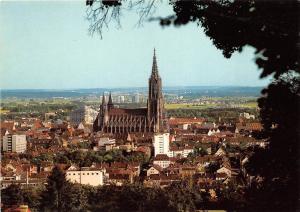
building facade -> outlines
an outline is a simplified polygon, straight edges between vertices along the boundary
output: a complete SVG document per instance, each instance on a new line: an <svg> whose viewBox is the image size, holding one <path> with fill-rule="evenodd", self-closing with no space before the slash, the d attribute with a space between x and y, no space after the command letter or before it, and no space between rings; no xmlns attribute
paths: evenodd
<svg viewBox="0 0 300 212"><path fill-rule="evenodd" d="M101 186L104 184L103 181L103 170L89 167L81 167L81 168L74 166L70 166L66 171L66 180L73 183L77 183L85 185L97 186Z"/></svg>
<svg viewBox="0 0 300 212"><path fill-rule="evenodd" d="M24 153L25 152L27 148L27 144L26 135L18 135L6 134L3 138L3 151L6 152Z"/></svg>
<svg viewBox="0 0 300 212"><path fill-rule="evenodd" d="M166 128L166 123L164 109L164 103L162 91L162 81L160 76L159 76L155 52L155 49L154 51L152 69L151 75L149 79L149 88L148 93L147 108L126 109L122 108L115 108L110 93L108 101L107 103L103 94L102 103L98 115L94 123L93 128L95 132L100 131L106 133L121 133L148 132L163 132Z"/></svg>
<svg viewBox="0 0 300 212"><path fill-rule="evenodd" d="M153 142L154 152L154 156L158 155L159 154L164 154L169 155L169 133L158 133L153 136Z"/></svg>
<svg viewBox="0 0 300 212"><path fill-rule="evenodd" d="M71 112L70 117L70 121L73 125L74 124L78 125L83 122L87 124L93 124L93 123L97 116L97 111L92 108L89 106L82 106L82 107L78 109Z"/></svg>

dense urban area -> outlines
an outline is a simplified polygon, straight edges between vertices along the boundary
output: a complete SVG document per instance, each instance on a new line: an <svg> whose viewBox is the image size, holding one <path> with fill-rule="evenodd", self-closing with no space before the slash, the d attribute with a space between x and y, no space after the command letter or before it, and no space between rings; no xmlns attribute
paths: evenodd
<svg viewBox="0 0 300 212"><path fill-rule="evenodd" d="M243 206L244 190L259 180L259 176L251 176L247 171L247 162L255 148L264 148L269 144L259 135L262 128L259 118L259 110L256 103L256 97L248 96L209 96L186 93L182 95L170 92L164 94L168 131L160 133L140 132L106 133L93 131L93 123L99 111L102 94L73 97L26 98L22 97L9 97L2 99L1 106L1 177L2 209L7 210L18 207L29 207L31 211L50 210L55 209L77 211L124 211L124 207L128 211L185 211L228 208L228 204L233 199ZM142 92L114 92L110 94L116 108L129 108L146 107L147 95ZM110 93L104 92L107 100Z"/></svg>
<svg viewBox="0 0 300 212"><path fill-rule="evenodd" d="M299 145L300 135L299 108L300 101L299 50L300 46L299 15L300 1L292 0L263 1L259 0L199 0L195 1L177 0L162 1L150 0L87 0L79 3L5 1L0 4L2 29L1 43L6 50L0 68L2 79L0 93L0 123L1 173L0 177L1 211L8 212L63 212L67 211L110 212L230 212L274 211L292 212L300 210L300 151ZM162 54L162 76L169 78L163 83L158 70L155 48L153 54L152 67L148 83L140 79L148 68L147 49L157 46ZM207 86L203 85L235 85L231 86ZM189 85L169 87L167 85ZM94 35L101 39L91 39Z"/></svg>

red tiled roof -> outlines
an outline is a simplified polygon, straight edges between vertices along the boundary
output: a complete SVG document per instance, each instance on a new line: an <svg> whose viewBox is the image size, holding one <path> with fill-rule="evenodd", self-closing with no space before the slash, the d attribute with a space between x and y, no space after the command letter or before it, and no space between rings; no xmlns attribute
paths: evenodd
<svg viewBox="0 0 300 212"><path fill-rule="evenodd" d="M157 154L154 159L154 161L167 161L165 160L169 161L171 159L165 154Z"/></svg>
<svg viewBox="0 0 300 212"><path fill-rule="evenodd" d="M159 171L160 172L164 169L158 165L154 164L153 165L152 167Z"/></svg>
<svg viewBox="0 0 300 212"><path fill-rule="evenodd" d="M244 129L242 130L247 130L258 131L263 129L262 124L258 122L254 122L256 123L237 123L236 126L239 130Z"/></svg>
<svg viewBox="0 0 300 212"><path fill-rule="evenodd" d="M227 178L227 174L225 173L216 173L216 178Z"/></svg>
<svg viewBox="0 0 300 212"><path fill-rule="evenodd" d="M109 115L135 115L146 116L147 114L147 108L143 108L129 109L117 108L113 108L109 110Z"/></svg>
<svg viewBox="0 0 300 212"><path fill-rule="evenodd" d="M6 129L10 131L13 131L14 126L14 122L12 121L8 121L10 122L1 122L0 124L0 128L2 128Z"/></svg>

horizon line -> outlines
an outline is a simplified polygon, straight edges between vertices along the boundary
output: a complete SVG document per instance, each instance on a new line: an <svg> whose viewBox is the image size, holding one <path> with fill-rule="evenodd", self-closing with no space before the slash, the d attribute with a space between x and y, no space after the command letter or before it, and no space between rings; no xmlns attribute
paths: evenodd
<svg viewBox="0 0 300 212"><path fill-rule="evenodd" d="M82 88L78 87L70 88L0 88L0 91L19 90L55 90L59 91L64 90L79 90L98 89L117 89L140 88L138 89L145 88L149 88L146 86L122 86L120 87L94 87ZM173 86L163 86L163 88L180 88L188 87L186 88L193 87L244 87L259 88L266 87L262 85L254 85L256 86L250 85L175 85Z"/></svg>

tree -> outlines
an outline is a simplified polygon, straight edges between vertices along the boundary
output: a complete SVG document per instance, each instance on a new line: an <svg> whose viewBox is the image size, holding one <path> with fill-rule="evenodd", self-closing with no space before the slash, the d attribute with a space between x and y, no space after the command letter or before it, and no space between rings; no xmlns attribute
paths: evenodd
<svg viewBox="0 0 300 212"><path fill-rule="evenodd" d="M46 188L46 190L42 193L41 202L41 209L47 211L61 211L62 209L63 203L64 205L63 192L65 191L65 187L67 184L66 177L65 179L65 174L58 166L54 167L51 173L48 177Z"/></svg>
<svg viewBox="0 0 300 212"><path fill-rule="evenodd" d="M299 124L299 119L294 116L299 113L300 94L299 78L291 78L288 76L284 76L270 85L262 93L266 95L258 100L261 108L261 115L264 126L264 133L269 137L270 145L267 150L257 150L248 165L248 171L253 175L259 175L263 178L263 182L253 184L247 195L252 203L253 210L261 209L276 210L294 211L299 205L299 192L298 188L299 172L299 137L300 133Z"/></svg>
<svg viewBox="0 0 300 212"><path fill-rule="evenodd" d="M167 194L162 189L158 188L146 188L139 184L132 184L134 185L114 186L105 186L94 188L87 188L89 209L91 211L154 211L175 211L175 208L171 207L168 203L169 199Z"/></svg>
<svg viewBox="0 0 300 212"><path fill-rule="evenodd" d="M38 210L40 206L40 196L43 191L41 188L29 188L31 187L22 189L24 204L27 204L32 211L38 211Z"/></svg>
<svg viewBox="0 0 300 212"><path fill-rule="evenodd" d="M64 187L62 195L63 199L62 207L62 211L86 211L87 209L87 196L84 188L79 184L75 184L67 183Z"/></svg>
<svg viewBox="0 0 300 212"><path fill-rule="evenodd" d="M171 184L170 186L166 188L166 192L168 199L170 207L175 208L177 212L178 211L195 211L195 210L200 208L203 204L203 200L200 189L199 187L188 180L184 180L184 181Z"/></svg>
<svg viewBox="0 0 300 212"><path fill-rule="evenodd" d="M17 205L17 206L23 203L23 193L19 185L15 184L11 184L11 185L1 191L1 199L5 207L6 206L10 206Z"/></svg>

